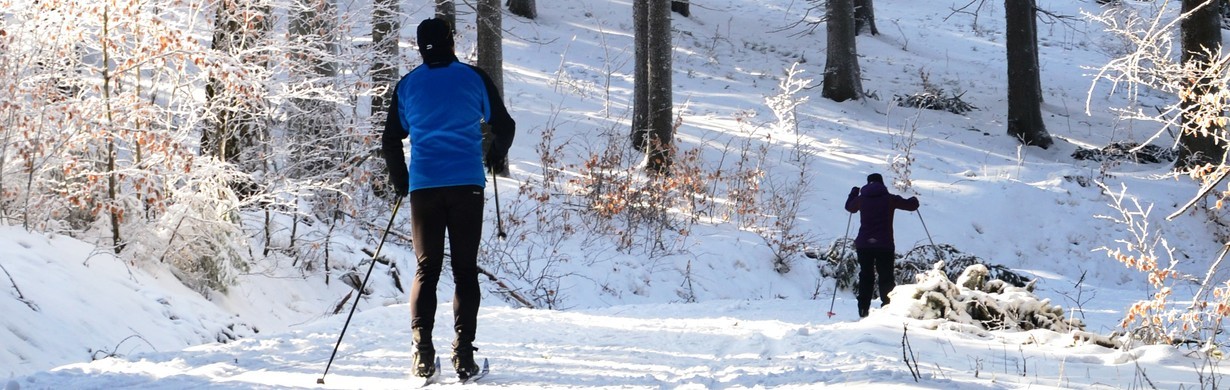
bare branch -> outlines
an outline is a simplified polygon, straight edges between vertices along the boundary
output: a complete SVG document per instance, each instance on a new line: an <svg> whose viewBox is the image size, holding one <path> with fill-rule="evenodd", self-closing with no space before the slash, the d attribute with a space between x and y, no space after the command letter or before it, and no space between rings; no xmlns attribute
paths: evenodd
<svg viewBox="0 0 1230 390"><path fill-rule="evenodd" d="M1195 197L1191 199L1184 205L1174 212L1166 217L1168 221L1173 220L1188 210L1201 200L1206 198L1214 189L1230 175L1230 166L1222 165L1213 173L1214 179L1206 181L1207 184L1200 189Z"/></svg>
<svg viewBox="0 0 1230 390"><path fill-rule="evenodd" d="M38 306L24 296L21 291L16 284L10 273L0 264L0 271L3 271L9 279L12 284L13 288L17 293L18 297L17 296L18 300L24 303L34 311L36 312L40 311Z"/></svg>

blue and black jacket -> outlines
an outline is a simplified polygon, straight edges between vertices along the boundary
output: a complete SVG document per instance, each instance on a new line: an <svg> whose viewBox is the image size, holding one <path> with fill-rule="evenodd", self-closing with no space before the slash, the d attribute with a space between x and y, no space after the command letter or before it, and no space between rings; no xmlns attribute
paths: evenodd
<svg viewBox="0 0 1230 390"><path fill-rule="evenodd" d="M455 56L447 55L437 59L430 59L404 76L394 88L382 137L382 148L393 185L404 193L420 189L466 185L486 186L484 163L503 164L515 134L515 123L509 114L491 78L479 68L459 62ZM483 153L483 137L481 126L483 122L489 123L494 137L485 160ZM407 166L401 140L409 137L410 160Z"/></svg>

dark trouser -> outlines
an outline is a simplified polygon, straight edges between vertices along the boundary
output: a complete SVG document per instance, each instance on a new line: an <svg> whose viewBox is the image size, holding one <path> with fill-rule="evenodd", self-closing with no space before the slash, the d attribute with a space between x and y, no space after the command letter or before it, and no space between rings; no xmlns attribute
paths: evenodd
<svg viewBox="0 0 1230 390"><path fill-rule="evenodd" d="M882 303L886 305L889 301L887 295L895 286L894 263L894 250L890 248L869 248L857 250L857 257L860 266L857 297L860 310L868 309L874 292L873 288L878 276L879 295Z"/></svg>
<svg viewBox="0 0 1230 390"><path fill-rule="evenodd" d="M412 236L417 262L417 267L411 291L411 323L414 342L417 349L434 351L431 337L437 305L437 286L441 273L444 256L446 231L450 249L452 273L456 286L453 303L456 337L453 346L471 347L475 338L476 320L481 298L478 281L477 256L482 233L484 195L482 187L472 185L422 189L416 190L410 193Z"/></svg>

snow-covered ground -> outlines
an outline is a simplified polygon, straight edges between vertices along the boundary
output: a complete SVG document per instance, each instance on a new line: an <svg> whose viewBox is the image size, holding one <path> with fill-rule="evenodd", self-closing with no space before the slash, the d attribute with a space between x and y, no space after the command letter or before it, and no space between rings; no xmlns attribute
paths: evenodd
<svg viewBox="0 0 1230 390"><path fill-rule="evenodd" d="M1022 148L1005 133L1006 93L1002 3L986 2L976 13L954 12L968 1L881 2L875 12L882 35L858 37L864 88L879 98L840 104L821 98L819 87L801 92L811 100L799 107L799 133L773 129L774 116L763 100L779 93L778 82L795 61L817 85L824 67L824 30L797 24L809 3L791 0L710 0L694 2L690 19L675 15L675 103L683 121L677 138L684 148L701 148L706 167L736 159L741 145L766 146L766 170L781 179L797 178L796 150L805 150L810 185L798 217L820 250L845 233L847 214L840 208L847 192L873 171L898 180L887 166L912 141L911 179L922 209L897 215L898 250L934 241L1038 277L1037 292L1085 321L1089 331L1106 335L1115 330L1131 302L1148 297L1145 279L1097 250L1127 236L1124 227L1095 215L1113 215L1108 196L1084 180L1101 180L1155 206L1154 225L1168 236L1185 271L1200 272L1220 248L1213 226L1198 212L1163 223L1160 219L1196 192L1187 178L1169 178L1167 164L1103 164L1072 159L1074 149L1147 139L1156 125L1115 120L1107 108L1126 105L1127 97L1095 89L1087 116L1084 112L1091 71L1120 49L1079 11L1101 12L1095 1L1039 0L1040 8L1074 19L1044 19L1039 31L1045 121L1057 144L1050 149ZM586 239L551 244L530 226L508 223L512 244L495 241L494 210L489 206L488 246L540 256L525 264L529 274L549 274L557 310L516 308L487 283L478 332L479 355L491 358L492 372L477 387L530 388L807 388L825 385L915 388L1173 388L1196 386L1221 370L1184 348L1152 347L1114 350L1075 340L1072 334L1045 331L981 332L941 322L905 318L907 302L898 302L859 321L850 291L837 292L833 317L826 316L834 284L820 277L815 261L798 255L789 274L777 274L764 240L729 223L697 226L667 254L624 253ZM409 384L410 338L407 299L391 280L408 284L413 265L411 249L395 237L383 250L401 274L379 263L373 293L362 301L323 386L317 385L352 301L332 314L352 289L339 281L344 272L368 269L362 249L375 249L383 221L376 228L338 235L330 284L320 274L300 273L278 256L257 260L227 294L197 295L154 261L132 265L79 240L0 226L0 261L9 274L0 279L0 380L9 389L116 388L404 388ZM519 135L511 152L512 178L499 180L504 213L525 213L536 204L517 192L522 183L542 183L538 144L549 129L568 163L576 164L600 145L606 131L625 132L631 94L631 6L623 0L539 2L539 20L505 17L505 89ZM895 107L891 96L921 92L924 72L929 81L979 108L964 115ZM449 304L443 304L437 320L437 345L451 341ZM417 4L406 8L405 34L430 13L430 6ZM462 25L461 55L472 59L473 25Z"/></svg>

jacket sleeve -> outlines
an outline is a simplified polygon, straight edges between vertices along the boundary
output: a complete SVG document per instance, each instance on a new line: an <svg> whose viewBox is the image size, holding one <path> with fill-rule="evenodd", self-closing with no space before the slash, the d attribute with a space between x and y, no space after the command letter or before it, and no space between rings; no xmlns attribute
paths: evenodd
<svg viewBox="0 0 1230 390"><path fill-rule="evenodd" d="M471 66L482 78L486 88L491 114L487 121L490 126L493 137L492 143L488 152L487 161L504 162L515 136L515 122L508 112L497 87L486 72L475 66Z"/></svg>
<svg viewBox="0 0 1230 390"><path fill-rule="evenodd" d="M408 134L401 124L398 99L395 86L392 92L383 133L381 137L382 151L389 173L390 181L394 188L403 194L407 192L409 187L408 178L408 172L401 140L407 138Z"/></svg>
<svg viewBox="0 0 1230 390"><path fill-rule="evenodd" d="M920 206L919 200L915 196L907 199L897 195L893 195L893 207L903 210L908 211L916 211Z"/></svg>
<svg viewBox="0 0 1230 390"><path fill-rule="evenodd" d="M857 193L851 192L848 196L847 200L845 204L845 208L848 212L852 213L856 213L860 210L861 202Z"/></svg>

